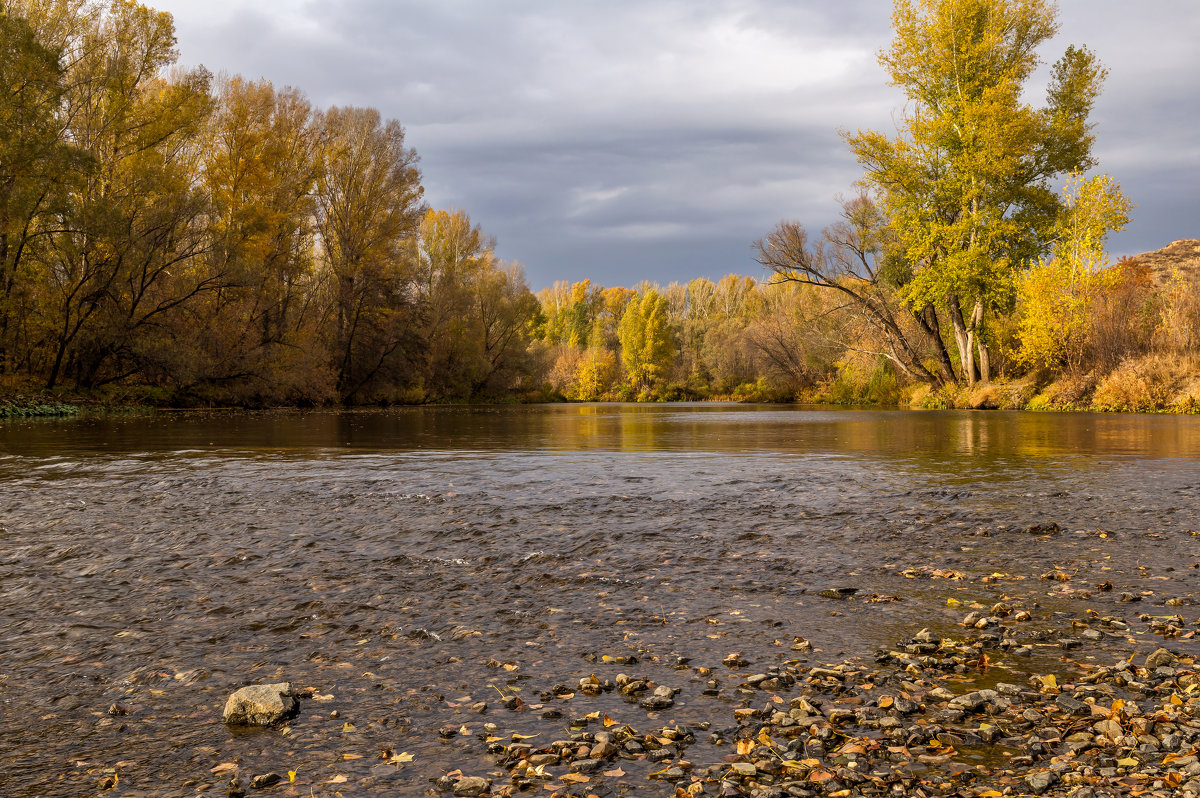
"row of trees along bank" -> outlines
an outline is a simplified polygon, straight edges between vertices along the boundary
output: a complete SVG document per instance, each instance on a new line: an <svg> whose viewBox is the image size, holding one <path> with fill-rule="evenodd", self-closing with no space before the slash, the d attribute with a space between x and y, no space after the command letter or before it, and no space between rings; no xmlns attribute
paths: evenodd
<svg viewBox="0 0 1200 798"><path fill-rule="evenodd" d="M24 382L86 390L108 385L147 385L181 400L256 403L453 399L505 393L525 367L528 328L538 306L517 267L498 261L489 242L463 213L427 209L415 152L405 144L404 128L369 108L314 108L299 91L235 77L215 79L205 70L178 68L172 17L128 0L103 6L90 2L6 0L0 22L0 261L0 375L12 386Z"/></svg>
<svg viewBox="0 0 1200 798"><path fill-rule="evenodd" d="M907 100L894 135L862 130L843 134L865 172L836 224L813 236L799 222L783 222L754 245L768 280L739 277L627 288L561 282L533 297L518 266L498 260L493 243L462 211L431 210L424 202L417 157L399 124L368 108L314 108L300 91L178 67L172 18L129 0L4 0L0 26L0 165L0 389L110 390L177 403L294 404L532 399L795 398L895 402L914 384L945 393L996 378L1101 377L1149 361L1199 373L1200 310L1194 273L1163 274L1132 261L1109 265L1104 239L1127 223L1132 207L1112 178L1094 173L1092 110L1106 72L1087 48L1070 47L1052 66L1044 105L1026 102L1041 48L1058 30L1056 6L1048 0L896 0L893 43L879 59Z"/></svg>

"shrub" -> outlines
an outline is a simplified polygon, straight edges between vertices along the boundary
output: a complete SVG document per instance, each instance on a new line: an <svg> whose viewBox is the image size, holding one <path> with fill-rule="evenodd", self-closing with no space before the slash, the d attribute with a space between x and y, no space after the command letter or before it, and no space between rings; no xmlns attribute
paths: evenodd
<svg viewBox="0 0 1200 798"><path fill-rule="evenodd" d="M1195 356L1182 358L1172 355L1157 354L1125 362L1101 381L1096 390L1093 402L1095 409L1112 412L1154 412L1172 408L1179 401L1185 401L1183 397L1178 397L1188 378L1196 374L1199 364Z"/></svg>

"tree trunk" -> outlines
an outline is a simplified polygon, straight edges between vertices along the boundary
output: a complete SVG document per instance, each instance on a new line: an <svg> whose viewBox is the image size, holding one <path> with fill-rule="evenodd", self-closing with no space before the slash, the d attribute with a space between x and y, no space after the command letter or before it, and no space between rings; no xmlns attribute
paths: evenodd
<svg viewBox="0 0 1200 798"><path fill-rule="evenodd" d="M941 335L940 323L936 309L931 302L919 313L913 313L916 319L928 337L934 347L938 362L940 384L944 385L956 382L953 364Z"/></svg>
<svg viewBox="0 0 1200 798"><path fill-rule="evenodd" d="M958 348L962 377L970 387L975 384L974 343L973 337L963 317L959 300L956 293L951 292L947 297L947 302Z"/></svg>
<svg viewBox="0 0 1200 798"><path fill-rule="evenodd" d="M978 352L978 376L980 381L984 383L990 382L990 359L986 344L983 339L984 305L982 300L977 298L971 319L970 332ZM974 352L972 358L974 362Z"/></svg>

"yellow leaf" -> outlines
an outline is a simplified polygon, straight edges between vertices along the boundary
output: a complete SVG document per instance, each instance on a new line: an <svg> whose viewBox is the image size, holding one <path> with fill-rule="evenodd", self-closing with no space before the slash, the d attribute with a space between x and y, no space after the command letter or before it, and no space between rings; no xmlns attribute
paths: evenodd
<svg viewBox="0 0 1200 798"><path fill-rule="evenodd" d="M362 759L363 757L362 755L352 754L344 754L343 757L344 760L353 760Z"/></svg>
<svg viewBox="0 0 1200 798"><path fill-rule="evenodd" d="M541 735L540 733L529 735L524 735L516 733L512 734L512 740L526 740L535 738Z"/></svg>
<svg viewBox="0 0 1200 798"><path fill-rule="evenodd" d="M298 771L290 770L288 772L289 783L294 783L296 778L297 772Z"/></svg>
<svg viewBox="0 0 1200 798"><path fill-rule="evenodd" d="M578 784L590 782L590 777L581 774L573 773L566 773L561 776L560 779L563 783L574 783Z"/></svg>
<svg viewBox="0 0 1200 798"><path fill-rule="evenodd" d="M339 784L344 783L348 780L346 776L342 775L337 775L327 781L326 783L333 784Z"/></svg>
<svg viewBox="0 0 1200 798"><path fill-rule="evenodd" d="M618 778L622 777L626 775L625 771L618 767L616 769L608 771L604 771L602 775L611 778Z"/></svg>
<svg viewBox="0 0 1200 798"><path fill-rule="evenodd" d="M391 757L388 761L391 764L399 764L413 762L414 756L407 752L402 752L404 753L397 754Z"/></svg>
<svg viewBox="0 0 1200 798"><path fill-rule="evenodd" d="M737 740L736 747L736 753L742 756L746 756L752 753L755 747L754 741L750 739Z"/></svg>
<svg viewBox="0 0 1200 798"><path fill-rule="evenodd" d="M606 714L604 714L602 720L604 727L608 728L614 725L617 725L618 722L612 719Z"/></svg>

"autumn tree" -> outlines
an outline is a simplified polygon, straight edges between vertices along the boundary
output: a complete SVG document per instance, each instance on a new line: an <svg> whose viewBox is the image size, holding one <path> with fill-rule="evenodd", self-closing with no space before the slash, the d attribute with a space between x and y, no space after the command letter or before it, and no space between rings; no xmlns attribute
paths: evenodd
<svg viewBox="0 0 1200 798"><path fill-rule="evenodd" d="M1092 305L1110 293L1116 293L1124 281L1122 271L1109 271L1105 242L1109 235L1124 228L1128 222L1131 205L1115 181L1104 175L1088 179L1077 173L1072 173L1062 193L1062 208L1054 228L1053 257L1041 260L1022 276L1020 285L1021 315L1019 326L1020 349L1017 357L1023 364L1036 368L1064 367L1072 372L1081 370L1085 353L1094 335Z"/></svg>
<svg viewBox="0 0 1200 798"><path fill-rule="evenodd" d="M182 314L181 322L197 332L190 347L187 372L178 376L186 384L218 387L238 383L241 395L262 400L319 401L331 397L330 378L316 338L320 307L314 260L314 191L319 173L320 134L310 102L296 89L277 90L269 81L249 81L237 76L221 79L216 91L216 108L203 135L202 175L210 203L206 269L228 277L228 286Z"/></svg>
<svg viewBox="0 0 1200 798"><path fill-rule="evenodd" d="M619 326L619 336L622 349L622 360L633 387L640 391L647 391L669 374L674 348L671 331L667 317L668 311L666 298L655 289L649 289L636 298L629 300Z"/></svg>
<svg viewBox="0 0 1200 798"><path fill-rule="evenodd" d="M81 160L62 137L59 110L65 88L59 51L44 45L28 19L6 11L0 14L0 100L0 374L12 372L22 352L28 355L28 342L21 348L15 339L20 333L19 319L28 315L30 279L26 265L38 218L52 200L61 196L62 181L73 175Z"/></svg>
<svg viewBox="0 0 1200 798"><path fill-rule="evenodd" d="M42 313L49 345L48 386L53 387L66 371L79 387L89 387L139 374L149 375L162 366L161 325L174 311L202 294L221 288L225 278L202 269L198 260L206 244L203 229L206 201L196 185L199 134L211 108L209 74L202 69L167 73L177 59L172 17L130 0L115 0L102 16L85 16L71 49L76 54L67 73L64 100L65 136L88 156L88 163L55 211L55 219L47 228Z"/></svg>
<svg viewBox="0 0 1200 798"><path fill-rule="evenodd" d="M416 309L410 288L417 275L416 252L418 226L424 210L421 201L423 194L415 151L405 145L404 129L397 120L384 121L376 109L336 106L318 115L321 134L320 164L316 195L316 226L331 303L328 338L339 396L353 402L373 388L385 389L414 381L420 349Z"/></svg>
<svg viewBox="0 0 1200 798"><path fill-rule="evenodd" d="M1088 118L1106 71L1086 48L1070 47L1052 68L1046 105L1036 109L1024 100L1027 85L1041 61L1037 49L1058 32L1057 9L1052 0L896 0L893 16L894 41L880 56L881 64L908 99L895 138L874 130L846 133L846 141L865 170L864 181L881 197L911 277L903 286L902 299L919 312L937 306L950 316L964 380L990 379L987 318L1011 308L1020 271L1048 249L1060 206L1051 183L1063 174L1092 167L1092 136Z"/></svg>
<svg viewBox="0 0 1200 798"><path fill-rule="evenodd" d="M428 210L421 221L419 240L419 294L422 300L423 331L426 347L426 388L432 396L443 399L468 399L508 391L524 370L524 361L539 303L528 288L520 265L502 263L494 252L495 243L462 210Z"/></svg>
<svg viewBox="0 0 1200 798"><path fill-rule="evenodd" d="M915 307L902 301L903 285L909 277L892 231L878 206L865 193L843 202L841 221L831 225L817 242L811 241L805 228L798 222L784 222L755 245L758 261L774 274L774 280L810 286L835 295L834 306L850 323L843 325L837 342L844 348L885 358L910 377L930 385L943 385L954 380L952 365L943 343L937 313L930 302Z"/></svg>

